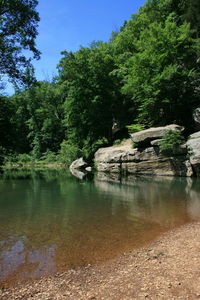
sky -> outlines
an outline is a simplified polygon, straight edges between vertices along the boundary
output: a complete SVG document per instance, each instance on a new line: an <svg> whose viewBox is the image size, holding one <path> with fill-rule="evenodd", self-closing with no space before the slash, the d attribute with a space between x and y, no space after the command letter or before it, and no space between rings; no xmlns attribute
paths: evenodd
<svg viewBox="0 0 200 300"><path fill-rule="evenodd" d="M56 67L61 57L60 52L65 50L70 51L76 51L81 46L88 47L92 41L108 41L112 31L118 30L123 24L125 20L129 20L132 14L138 12L140 6L144 4L145 0L40 0L37 9L40 15L41 20L38 28L37 47L42 53L41 60L32 62L35 68L36 78L39 80L49 80L56 75ZM11 89L9 86L6 92L11 93Z"/></svg>

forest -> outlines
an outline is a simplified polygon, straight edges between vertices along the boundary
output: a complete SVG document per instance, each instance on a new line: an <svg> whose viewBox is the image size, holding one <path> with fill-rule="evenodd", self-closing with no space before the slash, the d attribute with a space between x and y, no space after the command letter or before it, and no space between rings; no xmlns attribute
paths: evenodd
<svg viewBox="0 0 200 300"><path fill-rule="evenodd" d="M124 22L119 30L112 32L108 42L98 41L91 42L90 47L82 47L76 52L62 51L62 56L57 66L58 75L50 81L36 81L30 59L39 59L40 53L35 44L39 19L37 11L37 1L22 0L6 1L1 0L0 11L0 109L0 159L1 163L22 161L27 162L35 161L58 162L68 165L75 159L81 156L91 161L96 150L100 147L114 144L128 136L128 128L146 128L174 123L185 126L187 135L193 131L192 111L200 104L200 0L149 0L142 6L137 14L133 14L130 19ZM11 96L5 96L5 84L7 80L13 82L15 89L15 94ZM29 58L24 55L24 51L31 53L33 57ZM115 133L114 127L118 128Z"/></svg>

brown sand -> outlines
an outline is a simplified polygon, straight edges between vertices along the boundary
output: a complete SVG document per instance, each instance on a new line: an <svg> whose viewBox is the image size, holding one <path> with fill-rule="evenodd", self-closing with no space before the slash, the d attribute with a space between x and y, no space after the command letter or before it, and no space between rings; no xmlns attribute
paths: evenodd
<svg viewBox="0 0 200 300"><path fill-rule="evenodd" d="M0 290L0 299L5 300L21 299L26 300L55 300L59 299L88 300L102 299L109 300L118 299L122 300L133 299L200 299L200 222L185 225L166 234L156 241L147 247L124 255L118 258L98 265L94 265L67 271L67 272L50 277L41 279L11 288Z"/></svg>

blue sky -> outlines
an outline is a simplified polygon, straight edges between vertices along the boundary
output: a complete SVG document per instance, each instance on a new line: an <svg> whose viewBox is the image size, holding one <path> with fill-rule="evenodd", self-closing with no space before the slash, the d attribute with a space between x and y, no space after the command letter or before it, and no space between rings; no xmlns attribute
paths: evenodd
<svg viewBox="0 0 200 300"><path fill-rule="evenodd" d="M120 28L124 21L129 19L132 13L137 12L140 6L144 4L145 0L61 0L51 0L47 1L40 0L39 2L38 9L41 19L39 27L39 34L37 40L37 46L42 53L41 60L34 63L36 70L36 75L39 80L47 79L55 74L57 65L61 57L60 52L64 50L70 51L70 50L74 51L78 50L80 46L87 46L94 40L98 41L99 40L107 41L109 38L112 31Z"/></svg>
<svg viewBox="0 0 200 300"><path fill-rule="evenodd" d="M70 50L74 51L78 50L80 46L88 46L93 41L108 41L109 38L112 31L119 29L121 25L123 25L124 21L129 19L132 14L138 12L140 6L144 4L145 0L64 0L39 0L39 4L37 8L39 12L41 20L39 24L37 42L37 47L42 53L40 61L33 62L35 69L37 80L50 80L56 73L56 67L61 57L60 52L64 50L70 51ZM6 92L10 93L12 89L8 88Z"/></svg>

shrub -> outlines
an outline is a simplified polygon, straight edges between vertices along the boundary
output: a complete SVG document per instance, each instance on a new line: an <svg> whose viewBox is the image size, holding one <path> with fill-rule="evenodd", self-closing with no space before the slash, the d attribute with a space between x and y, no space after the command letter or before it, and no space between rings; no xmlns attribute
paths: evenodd
<svg viewBox="0 0 200 300"><path fill-rule="evenodd" d="M82 156L82 152L76 145L69 141L64 140L61 144L61 148L58 157L58 161L69 166L74 160L81 156Z"/></svg>
<svg viewBox="0 0 200 300"><path fill-rule="evenodd" d="M3 165L5 158L6 153L6 149L4 147L0 146L0 166Z"/></svg>
<svg viewBox="0 0 200 300"><path fill-rule="evenodd" d="M132 141L131 148L134 149L138 148L139 143L137 143Z"/></svg>
<svg viewBox="0 0 200 300"><path fill-rule="evenodd" d="M18 154L17 158L17 162L20 163L24 164L32 162L33 160L32 156L28 154L24 153L25 154Z"/></svg>
<svg viewBox="0 0 200 300"><path fill-rule="evenodd" d="M121 140L119 139L118 139L113 142L113 146L116 146L121 144Z"/></svg>
<svg viewBox="0 0 200 300"><path fill-rule="evenodd" d="M128 129L128 133L130 134L141 131L145 129L145 126L141 124L132 124L125 127Z"/></svg>
<svg viewBox="0 0 200 300"><path fill-rule="evenodd" d="M161 153L166 156L170 156L175 154L176 152L177 147L183 143L184 139L180 131L174 130L168 130L165 134L161 141L159 145Z"/></svg>
<svg viewBox="0 0 200 300"><path fill-rule="evenodd" d="M10 154L6 154L4 158L4 163L3 161L4 165L9 165L17 162L18 161L17 156L17 154L15 153L8 153Z"/></svg>
<svg viewBox="0 0 200 300"><path fill-rule="evenodd" d="M89 138L86 141L85 139L83 150L83 155L86 159L91 160L95 152L100 148L108 145L108 140L104 137L103 137L92 143L91 142Z"/></svg>
<svg viewBox="0 0 200 300"><path fill-rule="evenodd" d="M53 152L49 150L48 150L42 155L41 160L46 163L55 163L57 161L57 157L56 153Z"/></svg>

